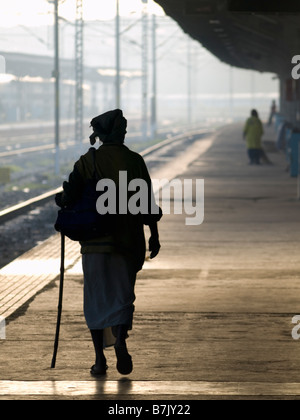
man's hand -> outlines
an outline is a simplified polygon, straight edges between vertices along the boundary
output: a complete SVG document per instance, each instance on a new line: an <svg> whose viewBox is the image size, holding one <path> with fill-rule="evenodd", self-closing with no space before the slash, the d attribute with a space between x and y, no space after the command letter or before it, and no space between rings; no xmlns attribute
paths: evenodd
<svg viewBox="0 0 300 420"><path fill-rule="evenodd" d="M151 259L155 258L158 254L159 252L161 247L158 236L151 236L149 240L149 251L151 252L150 256L150 260Z"/></svg>

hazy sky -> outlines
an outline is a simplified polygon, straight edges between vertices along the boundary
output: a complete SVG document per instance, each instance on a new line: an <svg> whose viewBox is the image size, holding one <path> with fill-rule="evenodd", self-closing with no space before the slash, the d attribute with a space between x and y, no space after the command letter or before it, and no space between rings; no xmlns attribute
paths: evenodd
<svg viewBox="0 0 300 420"><path fill-rule="evenodd" d="M45 0L0 0L0 27L12 26L25 23L29 26L36 26L50 24L53 20L53 4ZM87 20L95 20L93 19L107 20L113 18L116 13L116 0L84 0L84 18ZM120 8L120 14L123 16L132 16L141 12L142 6L141 0L119 0ZM67 19L74 19L76 0L61 0L60 5L60 15ZM164 15L163 10L155 3L151 0L149 0L148 5L149 11L157 14Z"/></svg>

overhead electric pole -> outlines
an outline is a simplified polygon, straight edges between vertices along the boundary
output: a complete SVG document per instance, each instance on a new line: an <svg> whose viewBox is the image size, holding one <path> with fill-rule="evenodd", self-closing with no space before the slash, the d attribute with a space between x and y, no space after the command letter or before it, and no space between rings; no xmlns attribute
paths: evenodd
<svg viewBox="0 0 300 420"><path fill-rule="evenodd" d="M83 72L83 31L84 27L83 16L83 0L76 0L76 11L75 34L75 80L76 84L75 99L75 139L78 143L83 141L83 109L84 105L83 96L83 79L84 81Z"/></svg>
<svg viewBox="0 0 300 420"><path fill-rule="evenodd" d="M119 4L119 0L116 0L116 78L115 82L116 96L116 108L120 110L121 104L121 97L120 88L121 84L120 79L120 17Z"/></svg>
<svg viewBox="0 0 300 420"><path fill-rule="evenodd" d="M147 9L148 0L142 0L143 5L142 14L142 140L147 142L148 134L148 7Z"/></svg>
<svg viewBox="0 0 300 420"><path fill-rule="evenodd" d="M57 176L60 172L60 156L59 158L60 150L60 79L59 56L59 23L58 8L58 4L59 0L54 0L54 7L55 25L54 34L55 56L55 66L54 70L55 86L55 173Z"/></svg>
<svg viewBox="0 0 300 420"><path fill-rule="evenodd" d="M189 126L191 126L192 120L192 55L191 44L191 40L189 37L187 40L187 121Z"/></svg>
<svg viewBox="0 0 300 420"><path fill-rule="evenodd" d="M155 140L157 133L157 67L156 44L156 17L153 13L152 18L152 87L151 110L151 138Z"/></svg>
<svg viewBox="0 0 300 420"><path fill-rule="evenodd" d="M234 98L234 79L233 68L231 65L229 68L229 110L230 116L229 114L230 119L233 119Z"/></svg>

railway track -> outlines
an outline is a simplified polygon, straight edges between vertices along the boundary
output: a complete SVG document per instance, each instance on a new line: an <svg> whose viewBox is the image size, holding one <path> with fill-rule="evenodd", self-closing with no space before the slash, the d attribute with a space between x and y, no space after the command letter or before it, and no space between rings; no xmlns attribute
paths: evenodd
<svg viewBox="0 0 300 420"><path fill-rule="evenodd" d="M9 157L18 156L31 153L39 153L39 152L55 150L55 145L53 139L49 139L45 144L26 147L19 147L11 148L10 145L8 149L6 145L6 150L0 152L0 158L5 158ZM76 146L78 144L73 140L69 140L66 138L62 138L60 144L60 148L65 151L67 148ZM133 132L127 134L126 138L129 143L134 140L141 137L142 133L140 132ZM165 135L169 131L165 129L160 129L162 130L158 130L158 134ZM85 144L89 144L88 140L87 140L82 143ZM88 139L88 135L88 134L84 137ZM35 137L36 140L36 136Z"/></svg>
<svg viewBox="0 0 300 420"><path fill-rule="evenodd" d="M0 225L12 220L17 217L25 214L34 209L52 201L57 193L62 191L62 188L60 187L20 203L0 211ZM175 146L180 143L181 147L186 142L194 138L198 138L211 133L211 130L195 130L186 133L171 137L159 143L144 150L140 153L146 160L152 156L156 152L161 151L165 148L171 145Z"/></svg>

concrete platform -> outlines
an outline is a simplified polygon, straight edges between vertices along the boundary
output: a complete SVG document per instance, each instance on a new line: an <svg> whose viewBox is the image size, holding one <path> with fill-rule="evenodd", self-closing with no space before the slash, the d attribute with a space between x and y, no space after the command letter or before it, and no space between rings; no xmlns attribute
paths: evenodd
<svg viewBox="0 0 300 420"><path fill-rule="evenodd" d="M89 369L93 362L93 348L82 312L82 274L79 254L74 243L67 243L68 259L60 344L56 370L50 369L55 329L58 292L58 278L59 240L57 236L50 239L47 246L55 248L47 255L52 258L52 280L20 308L9 316L5 340L0 341L0 399L32 399L167 400L236 399L298 399L300 395L300 342L292 339L292 318L300 312L299 303L300 296L299 275L300 266L299 247L300 202L296 200L297 181L287 175L285 158L271 147L269 155L274 165L249 166L239 124L219 129L203 149L197 143L184 154L192 157L183 166L169 162L163 173L170 167L170 178L180 174L180 178L205 178L205 222L199 226L185 226L185 215L166 215L160 224L161 252L155 260L146 262L144 269L138 276L135 321L128 343L134 362L134 371L128 378L121 377L115 369L115 356L112 350L106 351L109 367L107 378L99 381L90 377ZM29 272L31 266L23 259L21 272ZM269 130L264 138L269 141L275 134ZM40 273L42 280L46 269Z"/></svg>

